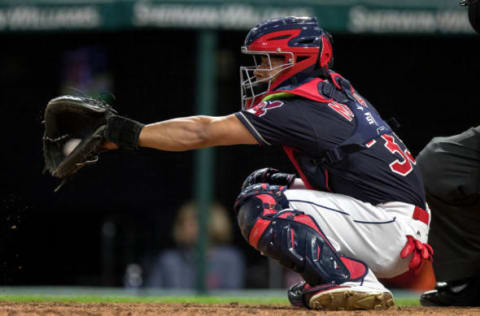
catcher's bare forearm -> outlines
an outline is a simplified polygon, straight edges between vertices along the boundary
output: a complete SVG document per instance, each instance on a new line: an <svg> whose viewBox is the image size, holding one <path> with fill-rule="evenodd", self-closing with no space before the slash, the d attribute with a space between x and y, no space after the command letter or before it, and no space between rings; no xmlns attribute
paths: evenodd
<svg viewBox="0 0 480 316"><path fill-rule="evenodd" d="M178 118L146 125L141 131L139 139L139 146L168 151L184 151L192 149L208 147L209 142L208 130L208 126L215 119L211 117L199 116Z"/></svg>
<svg viewBox="0 0 480 316"><path fill-rule="evenodd" d="M141 131L138 142L139 146L152 148L167 151L185 151L194 149L225 145L246 144L257 144L256 140L251 135L243 126L234 115L230 115L222 117L202 116L195 116L173 119L146 125Z"/></svg>

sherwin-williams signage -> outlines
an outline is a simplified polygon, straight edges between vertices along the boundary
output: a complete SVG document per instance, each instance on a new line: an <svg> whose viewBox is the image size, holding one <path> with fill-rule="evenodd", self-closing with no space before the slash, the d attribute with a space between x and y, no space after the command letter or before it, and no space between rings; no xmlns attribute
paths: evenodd
<svg viewBox="0 0 480 316"><path fill-rule="evenodd" d="M455 0L405 0L401 1L385 0L291 0L275 1L271 0L243 1L200 1L118 0L23 0L0 0L0 31L53 31L76 30L109 30L150 27L226 29L231 30L246 30L256 23L271 17L293 15L316 15L322 26L332 32L369 33L459 34L474 34L468 20L466 8L459 6Z"/></svg>

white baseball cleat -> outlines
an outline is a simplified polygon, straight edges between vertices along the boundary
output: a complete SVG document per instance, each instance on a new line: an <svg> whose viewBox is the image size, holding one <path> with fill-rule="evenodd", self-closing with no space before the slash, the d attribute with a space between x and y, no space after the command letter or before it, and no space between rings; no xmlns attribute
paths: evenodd
<svg viewBox="0 0 480 316"><path fill-rule="evenodd" d="M390 291L381 291L374 289L370 289L363 286L346 286L341 285L326 289L320 289L317 293L313 292L307 303L311 309L322 310L380 310L387 309L394 306L394 302L393 297Z"/></svg>
<svg viewBox="0 0 480 316"><path fill-rule="evenodd" d="M303 280L289 288L288 293L289 300L293 306L305 307L317 310L383 310L395 306L392 293L380 283L370 269L369 269L364 277L359 280L346 282L339 284L335 284L334 282L311 286Z"/></svg>

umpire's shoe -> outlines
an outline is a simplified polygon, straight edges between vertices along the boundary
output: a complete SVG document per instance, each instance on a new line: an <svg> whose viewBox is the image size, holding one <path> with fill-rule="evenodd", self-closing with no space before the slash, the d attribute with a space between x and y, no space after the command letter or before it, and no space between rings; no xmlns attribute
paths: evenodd
<svg viewBox="0 0 480 316"><path fill-rule="evenodd" d="M391 293L387 290L374 289L356 285L349 285L345 284L337 285L333 283L324 284L312 287L303 281L289 288L288 293L288 297L290 302L293 306L306 307L310 309L323 310L371 310L388 309L394 305L394 301Z"/></svg>
<svg viewBox="0 0 480 316"><path fill-rule="evenodd" d="M434 290L428 291L421 295L420 302L422 306L480 306L480 278L470 278L462 280L443 282L438 282Z"/></svg>

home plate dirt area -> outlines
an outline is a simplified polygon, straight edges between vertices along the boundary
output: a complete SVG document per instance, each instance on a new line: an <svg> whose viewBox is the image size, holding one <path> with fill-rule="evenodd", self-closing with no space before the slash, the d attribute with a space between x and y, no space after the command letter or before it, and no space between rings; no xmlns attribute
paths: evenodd
<svg viewBox="0 0 480 316"><path fill-rule="evenodd" d="M204 316L211 315L246 316L282 316L317 315L334 315L338 316L347 315L355 316L372 315L400 316L433 315L457 316L480 315L480 308L436 308L414 307L393 307L387 310L375 311L316 311L277 305L249 305L232 303L228 304L171 304L149 303L82 303L36 302L32 303L0 302L0 316L52 316L57 315L100 316L123 315L121 316L168 315L181 316L200 315Z"/></svg>

